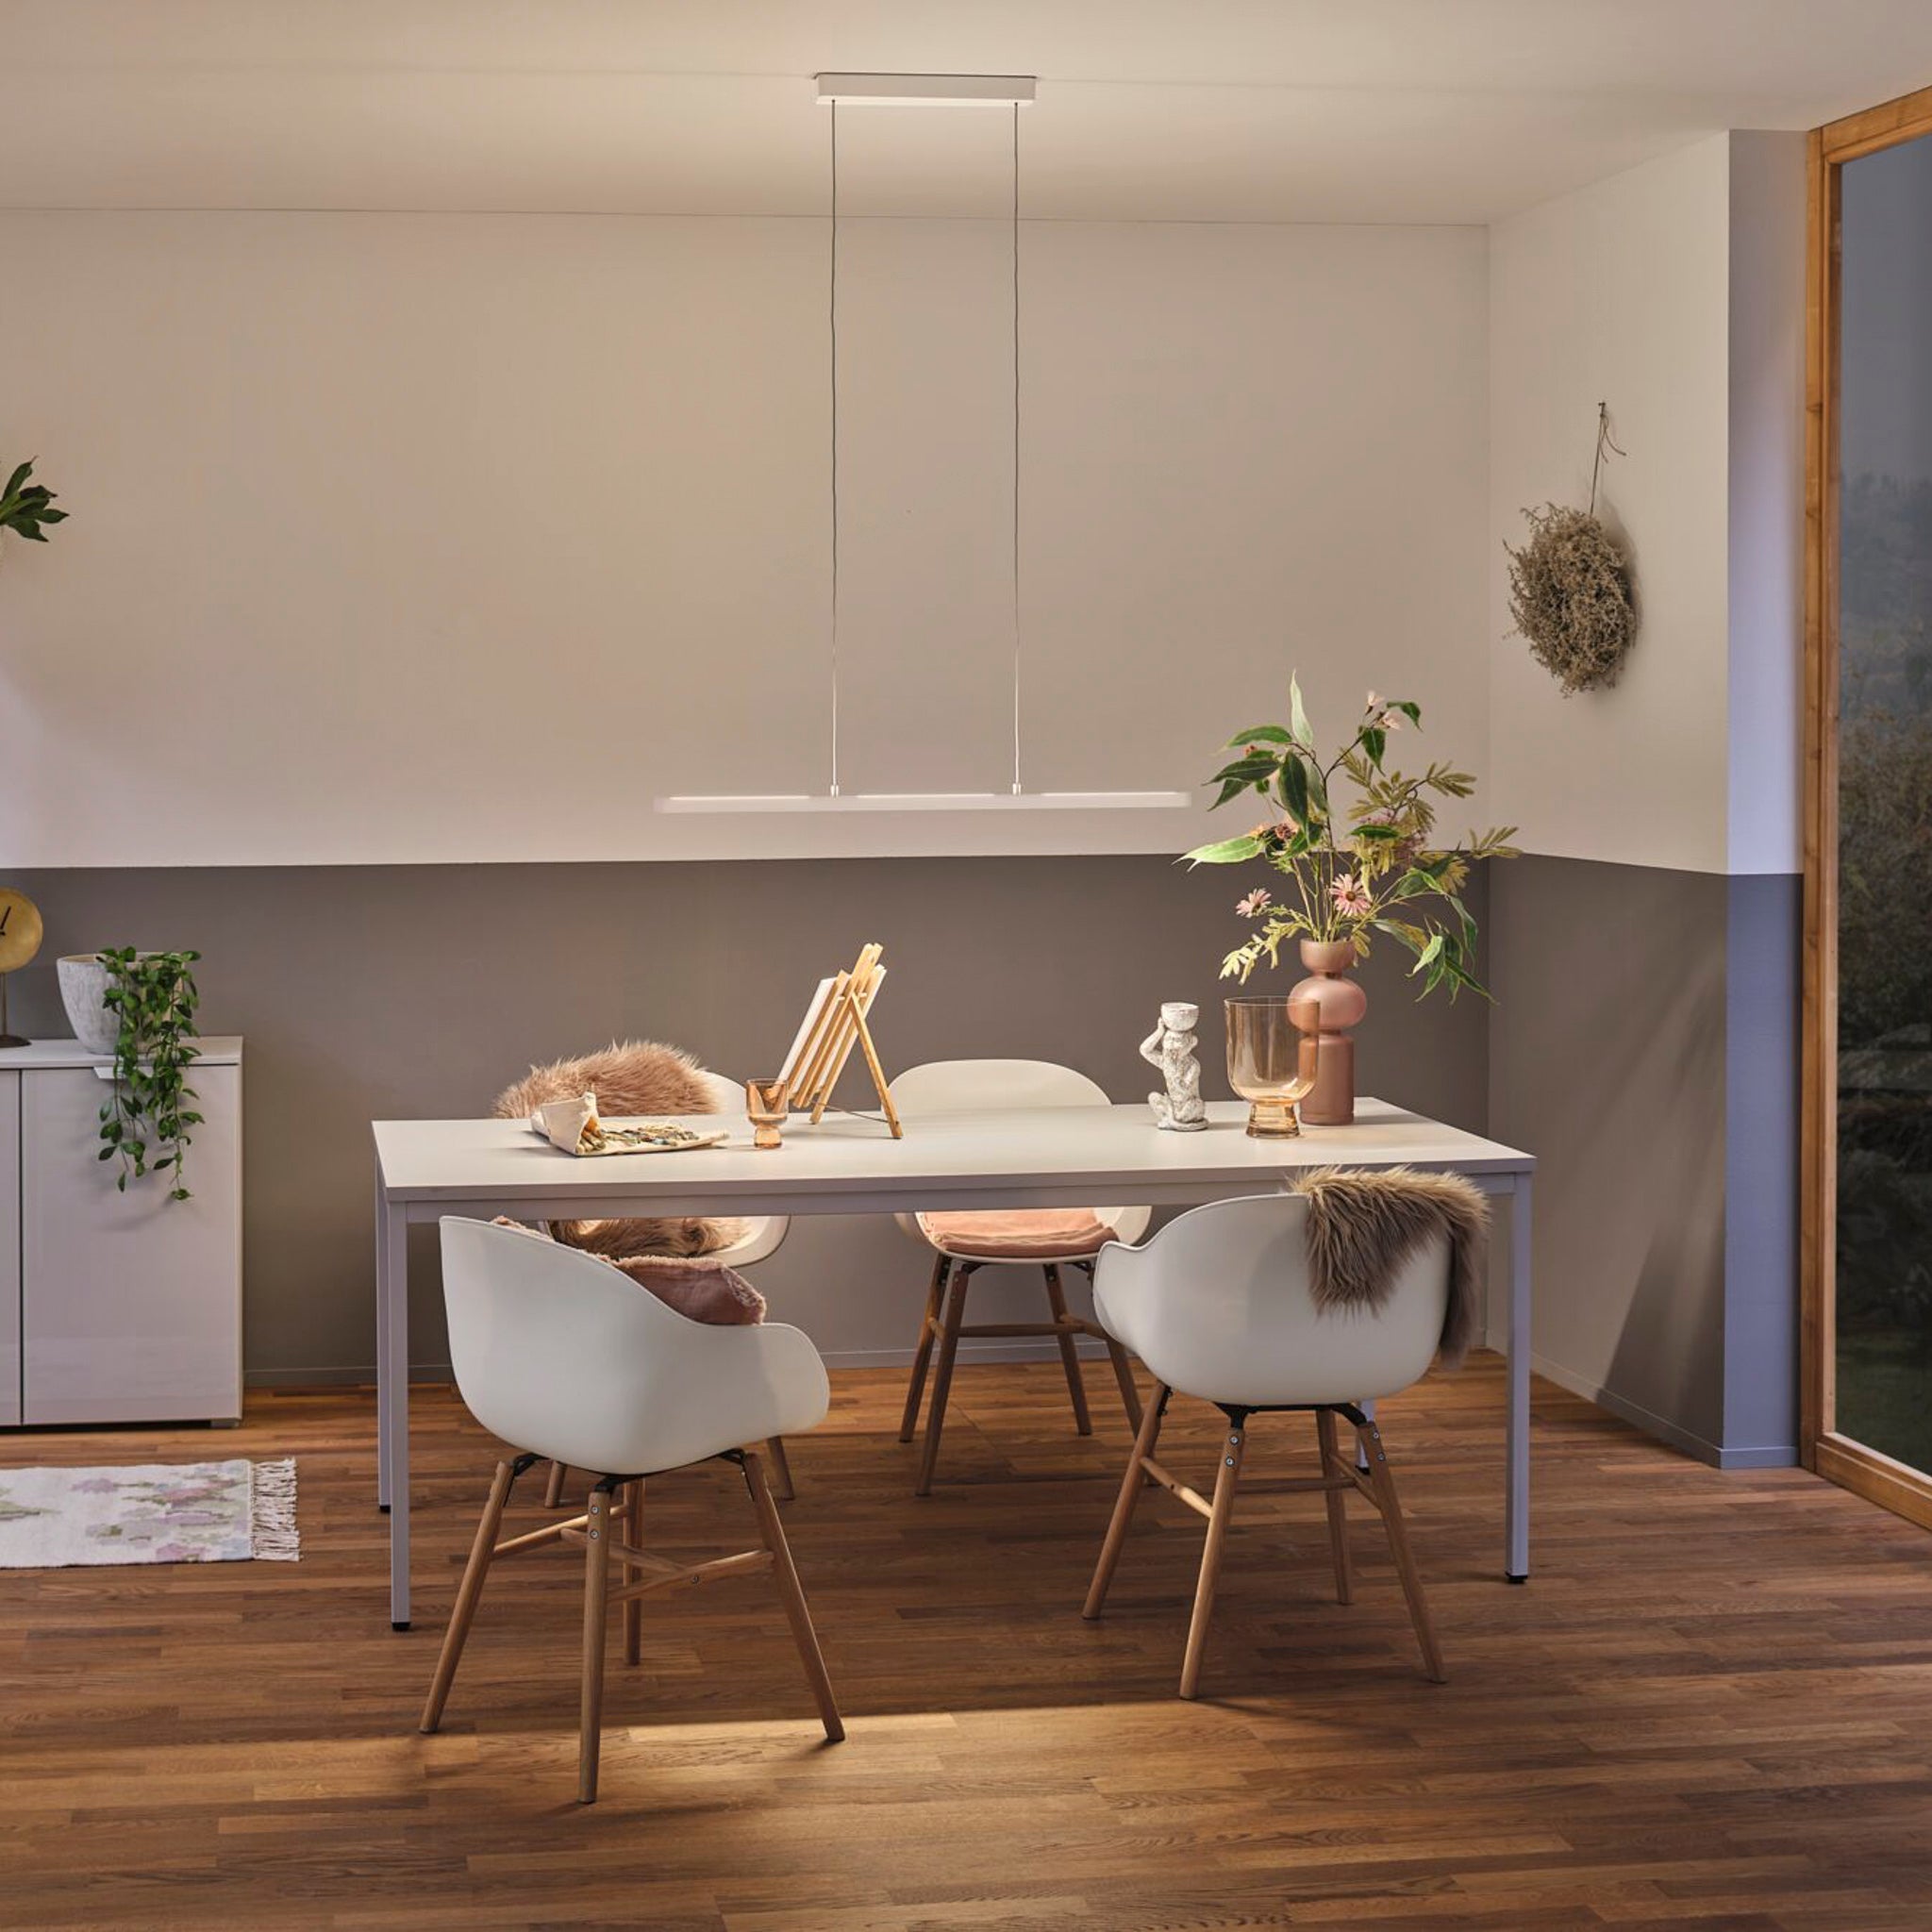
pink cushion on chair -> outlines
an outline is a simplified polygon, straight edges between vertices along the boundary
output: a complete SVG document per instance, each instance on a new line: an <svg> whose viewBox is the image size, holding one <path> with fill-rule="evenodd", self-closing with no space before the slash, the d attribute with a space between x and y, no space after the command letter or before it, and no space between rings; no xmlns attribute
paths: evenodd
<svg viewBox="0 0 1932 1932"><path fill-rule="evenodd" d="M611 1264L690 1321L715 1325L746 1325L762 1324L766 1311L766 1299L742 1274L715 1259L643 1255L615 1260Z"/></svg>
<svg viewBox="0 0 1932 1932"><path fill-rule="evenodd" d="M918 1224L927 1240L942 1252L958 1256L1049 1261L1089 1257L1114 1238L1112 1229L1090 1209L1068 1209L942 1212L918 1215Z"/></svg>
<svg viewBox="0 0 1932 1932"><path fill-rule="evenodd" d="M763 1323L767 1309L766 1299L743 1275L716 1258L643 1255L617 1258L593 1254L589 1257L620 1271L686 1319L711 1325L752 1325ZM544 1242L553 1241L548 1230L499 1216L491 1224Z"/></svg>

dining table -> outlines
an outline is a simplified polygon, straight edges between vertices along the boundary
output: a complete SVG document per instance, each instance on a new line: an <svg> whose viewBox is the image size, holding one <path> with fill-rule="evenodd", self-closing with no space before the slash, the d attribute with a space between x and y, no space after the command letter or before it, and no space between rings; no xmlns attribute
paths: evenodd
<svg viewBox="0 0 1932 1932"><path fill-rule="evenodd" d="M681 1116L679 1124L724 1141L685 1151L584 1158L560 1150L516 1119L375 1121L379 1506L388 1512L391 1624L400 1632L411 1624L408 1407L410 1374L409 1229L448 1216L550 1221L631 1216L847 1215L1147 1205L1161 1210L1287 1191L1312 1169L1408 1169L1462 1174L1507 1213L1507 1277L1492 1284L1488 1335L1507 1357L1503 1577L1521 1584L1529 1576L1529 1404L1533 1156L1378 1099L1359 1099L1349 1125L1305 1125L1296 1138L1249 1136L1245 1103L1209 1103L1206 1129L1184 1133L1158 1128L1145 1104L1063 1106L906 1115L902 1139L874 1118L841 1113L789 1124L777 1149L756 1149L744 1116Z"/></svg>

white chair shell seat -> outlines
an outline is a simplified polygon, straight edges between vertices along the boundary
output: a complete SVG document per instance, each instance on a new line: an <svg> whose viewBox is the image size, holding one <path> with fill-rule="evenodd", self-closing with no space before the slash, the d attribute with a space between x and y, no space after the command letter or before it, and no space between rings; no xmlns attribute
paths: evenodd
<svg viewBox="0 0 1932 1932"><path fill-rule="evenodd" d="M902 1417L900 1441L912 1441L929 1366L938 1356L915 1494L930 1494L959 1340L963 1338L1055 1337L1078 1434L1092 1432L1075 1340L1088 1335L1105 1342L1128 1417L1138 1428L1141 1404L1124 1350L1101 1329L1068 1310L1059 1271L1063 1265L1091 1271L1111 1246L1087 1238L1059 1244L1041 1237L1024 1251L974 1243L972 1214L957 1215L944 1241L932 1240L915 1214L894 1216L899 1227L936 1257ZM1089 1108L1109 1104L1105 1089L1077 1071L1051 1062L1019 1059L938 1061L909 1069L891 1084L899 1114L914 1125L922 1118L1017 1108ZM970 1277L986 1267L1041 1269L1051 1318L1047 1323L967 1324L963 1320ZM1108 1207L1090 1210L1120 1241L1139 1239L1152 1220L1150 1208ZM1009 1227L1024 1218L1001 1212L983 1219Z"/></svg>
<svg viewBox="0 0 1932 1932"><path fill-rule="evenodd" d="M1441 1681L1443 1669L1378 1426L1367 1404L1400 1391L1426 1373L1440 1341L1449 1295L1450 1246L1446 1232L1425 1241L1388 1277L1378 1307L1323 1309L1313 1299L1306 1241L1308 1202L1297 1194L1218 1202L1180 1216L1141 1247L1105 1247L1096 1266L1095 1307L1105 1329L1138 1353L1155 1378L1084 1607L1088 1619L1100 1616L1141 1493L1150 1476L1208 1518L1208 1525L1180 1679L1181 1696L1196 1695L1224 1549L1256 1413L1280 1408L1313 1412L1321 1474L1290 1485L1324 1493L1338 1600L1346 1605L1354 1595L1344 1502L1355 1494L1373 1505L1386 1531L1428 1677ZM1176 1391L1208 1400L1226 1414L1210 1504L1155 1457L1169 1397ZM1344 1420L1357 1432L1362 1467L1341 1447L1337 1424Z"/></svg>
<svg viewBox="0 0 1932 1932"><path fill-rule="evenodd" d="M681 1316L608 1262L509 1227L450 1217L440 1224L451 1354L459 1392L478 1423L512 1446L498 1458L418 1728L436 1734L493 1560L573 1542L585 1551L578 1769L578 1800L593 1803L598 1790L608 1610L622 1607L625 1663L641 1661L641 1601L651 1593L758 1572L773 1576L828 1740L844 1737L837 1703L756 1441L813 1427L828 1410L827 1376L813 1346L800 1331L780 1325L708 1326ZM680 1567L639 1546L648 1530L644 1478L723 1455L739 1464L759 1526L760 1547ZM503 1518L518 1478L542 1456L593 1474L585 1514L500 1541Z"/></svg>
<svg viewBox="0 0 1932 1932"><path fill-rule="evenodd" d="M482 1425L523 1450L600 1474L641 1475L691 1464L748 1442L808 1431L824 1419L829 1405L828 1378L816 1350L803 1331L778 1323L729 1327L692 1323L596 1257L475 1221L447 1218L441 1222L452 1362L466 1402ZM570 1319L557 1319L559 1289L570 1296Z"/></svg>
<svg viewBox="0 0 1932 1932"><path fill-rule="evenodd" d="M1448 1290L1447 1239L1427 1242L1399 1270L1378 1312L1317 1308L1307 1290L1305 1242L1307 1202L1297 1194L1221 1202L1180 1215L1145 1246L1108 1248L1095 1274L1095 1307L1101 1322L1165 1386L1218 1403L1254 1407L1311 1407L1378 1399L1408 1388L1427 1372L1441 1337Z"/></svg>

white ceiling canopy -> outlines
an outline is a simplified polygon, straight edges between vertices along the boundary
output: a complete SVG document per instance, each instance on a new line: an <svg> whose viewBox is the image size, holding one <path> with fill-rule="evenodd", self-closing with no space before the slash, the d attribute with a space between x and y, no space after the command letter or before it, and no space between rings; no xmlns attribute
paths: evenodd
<svg viewBox="0 0 1932 1932"><path fill-rule="evenodd" d="M1801 127L1932 82L1932 7L1924 0L0 0L0 206L53 208L307 208L823 214L823 120L812 77L823 71L1038 75L1041 109L1028 135L1028 213L1036 219L1484 223L1727 126ZM1004 169L964 132L936 138L918 109L880 109L852 157L849 213L983 214L999 207Z"/></svg>

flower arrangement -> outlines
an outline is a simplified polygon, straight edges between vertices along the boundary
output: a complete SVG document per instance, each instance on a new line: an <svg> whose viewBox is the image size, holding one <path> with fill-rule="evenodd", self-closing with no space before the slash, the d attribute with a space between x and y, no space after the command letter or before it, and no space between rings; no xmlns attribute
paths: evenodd
<svg viewBox="0 0 1932 1932"><path fill-rule="evenodd" d="M1236 903L1237 913L1257 924L1254 934L1224 957L1220 974L1246 981L1258 963L1277 964L1281 943L1293 936L1320 942L1350 942L1358 957L1367 957L1372 933L1387 934L1413 954L1424 994L1445 985L1453 997L1464 989L1488 996L1473 974L1477 927L1460 896L1474 859L1517 856L1507 841L1515 827L1495 828L1446 846L1434 842L1438 800L1468 798L1475 789L1473 776L1436 761L1413 778L1385 765L1390 736L1421 723L1421 708L1408 700L1386 700L1371 691L1352 738L1330 758L1318 752L1296 678L1290 678L1290 724L1261 724L1238 733L1223 748L1239 754L1214 774L1217 808L1253 791L1267 800L1274 815L1238 837L1198 847L1184 856L1191 865L1241 863L1258 858L1291 884L1279 902L1268 886L1256 887ZM1345 803L1336 795L1344 779L1356 795Z"/></svg>

